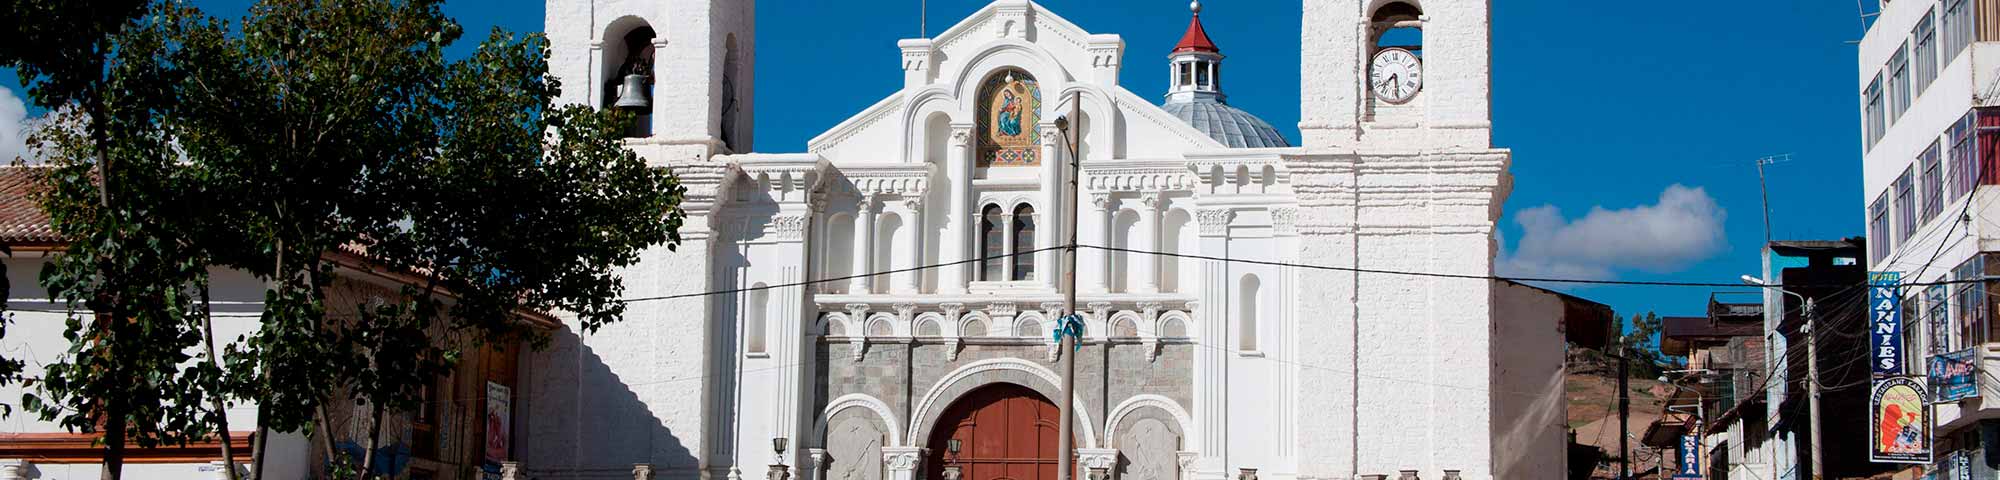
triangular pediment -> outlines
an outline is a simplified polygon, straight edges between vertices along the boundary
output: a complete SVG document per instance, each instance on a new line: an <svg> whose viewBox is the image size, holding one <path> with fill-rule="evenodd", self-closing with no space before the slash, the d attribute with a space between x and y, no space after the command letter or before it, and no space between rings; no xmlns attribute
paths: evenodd
<svg viewBox="0 0 2000 480"><path fill-rule="evenodd" d="M998 0L987 5L932 38L900 41L906 78L904 88L883 98L808 142L809 150L826 156L835 163L924 161L927 137L939 135L934 119L944 114L951 124L972 124L977 85L999 69L1016 69L1033 76L1043 88L1043 121L1066 114L1070 98L1082 94L1085 117L1106 117L1102 125L1118 125L1120 135L1102 140L1119 144L1108 147L1115 158L1172 158L1184 151L1225 147L1145 99L1116 84L1124 42L1116 35L1093 34L1036 3L1025 0Z"/></svg>

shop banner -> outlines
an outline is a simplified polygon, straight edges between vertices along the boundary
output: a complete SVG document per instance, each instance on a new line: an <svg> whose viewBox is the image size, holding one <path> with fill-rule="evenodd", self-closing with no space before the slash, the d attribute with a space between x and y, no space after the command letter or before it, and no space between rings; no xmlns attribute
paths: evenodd
<svg viewBox="0 0 2000 480"><path fill-rule="evenodd" d="M1928 370L1928 383L1932 390L1933 403L1948 403L1979 396L1976 380L1977 360L1977 352L1973 349L1930 356Z"/></svg>
<svg viewBox="0 0 2000 480"><path fill-rule="evenodd" d="M1871 321L1870 326L1872 350L1872 372L1878 376L1893 376L1903 374L1904 368L1900 361L1902 357L1902 321L1901 298L1898 292L1900 288L1900 272L1869 272Z"/></svg>
<svg viewBox="0 0 2000 480"><path fill-rule="evenodd" d="M511 388L491 381L486 383L486 397L484 468L489 478L497 478L501 462L509 461L511 418Z"/></svg>
<svg viewBox="0 0 2000 480"><path fill-rule="evenodd" d="M1916 377L1899 377L1880 378L1875 382L1870 400L1871 424L1870 461L1878 463L1907 463L1932 464L1931 426L1925 385Z"/></svg>
<svg viewBox="0 0 2000 480"><path fill-rule="evenodd" d="M1679 456L1678 466L1673 477L1674 480L1699 480L1703 478L1700 459L1701 452L1700 437L1696 435L1682 435L1678 450Z"/></svg>

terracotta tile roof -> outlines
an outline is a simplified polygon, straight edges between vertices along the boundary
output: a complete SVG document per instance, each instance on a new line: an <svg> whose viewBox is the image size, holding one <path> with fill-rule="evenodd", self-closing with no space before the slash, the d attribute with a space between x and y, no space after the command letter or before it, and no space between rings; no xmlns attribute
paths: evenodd
<svg viewBox="0 0 2000 480"><path fill-rule="evenodd" d="M54 243L59 241L46 214L42 211L34 197L40 187L40 167L0 166L0 244Z"/></svg>

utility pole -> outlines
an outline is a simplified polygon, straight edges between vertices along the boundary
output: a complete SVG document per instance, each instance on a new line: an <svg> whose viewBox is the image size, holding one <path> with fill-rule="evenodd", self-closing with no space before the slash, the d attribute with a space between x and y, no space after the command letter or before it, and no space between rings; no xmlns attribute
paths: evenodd
<svg viewBox="0 0 2000 480"><path fill-rule="evenodd" d="M1815 479L1825 478L1822 468L1821 407L1821 393L1816 351L1816 342L1817 330L1813 298L1800 296L1804 299L1803 313L1808 355L1809 427L1811 431L1810 439L1811 443L1810 478Z"/></svg>
<svg viewBox="0 0 2000 480"><path fill-rule="evenodd" d="M1076 315L1076 282L1078 211L1078 195L1080 163L1077 157L1076 135L1070 128L1078 112L1080 92L1072 97L1070 115L1058 118L1056 122L1064 149L1059 155L1066 154L1067 184L1063 190L1061 206L1067 217L1065 233L1069 239L1063 251L1062 271L1064 276L1063 289L1063 318L1058 321L1059 348L1061 375L1061 398L1056 400L1060 414L1058 448L1059 461L1058 480L1072 480L1074 467L1073 436L1074 428L1075 352L1082 332L1080 328L1072 334L1066 331L1070 327L1071 317Z"/></svg>
<svg viewBox="0 0 2000 480"><path fill-rule="evenodd" d="M1618 357L1619 363L1618 385L1619 435L1620 480L1627 480L1631 479L1629 437L1629 396L1628 391L1629 369L1628 362L1629 351L1621 345Z"/></svg>

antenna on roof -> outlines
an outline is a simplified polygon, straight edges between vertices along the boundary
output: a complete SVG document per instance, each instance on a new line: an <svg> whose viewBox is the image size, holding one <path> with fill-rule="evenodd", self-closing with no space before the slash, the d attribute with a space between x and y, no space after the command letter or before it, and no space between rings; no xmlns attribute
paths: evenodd
<svg viewBox="0 0 2000 480"><path fill-rule="evenodd" d="M920 0L920 38L928 38L927 31L927 0Z"/></svg>
<svg viewBox="0 0 2000 480"><path fill-rule="evenodd" d="M1770 212L1768 190L1766 186L1764 166L1790 162L1792 158L1790 152L1762 157L1755 160L1755 164L1757 169L1762 200L1765 240L1767 247L1771 241Z"/></svg>

